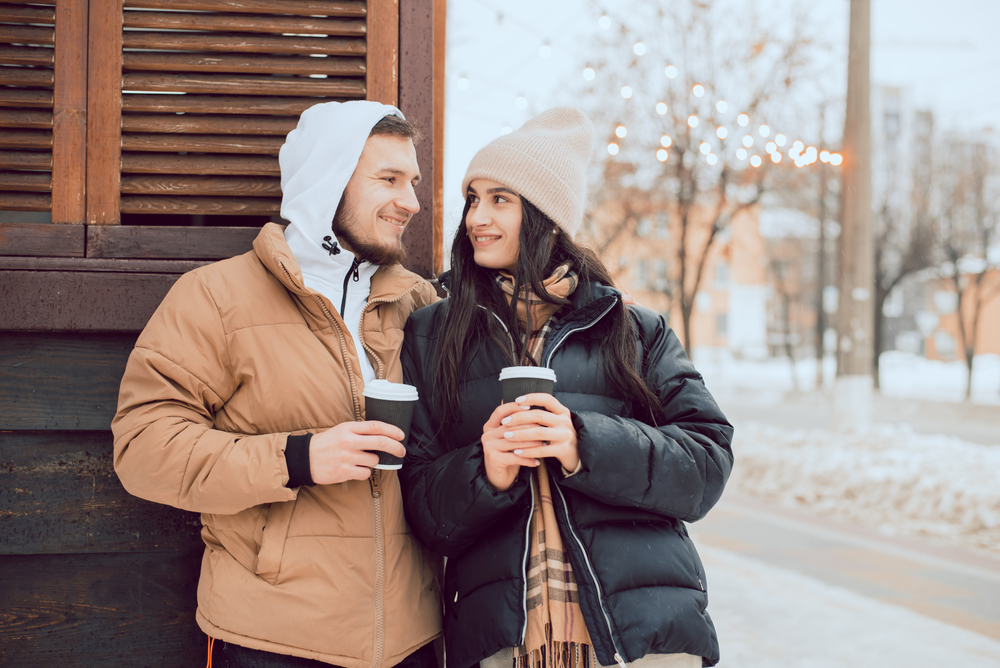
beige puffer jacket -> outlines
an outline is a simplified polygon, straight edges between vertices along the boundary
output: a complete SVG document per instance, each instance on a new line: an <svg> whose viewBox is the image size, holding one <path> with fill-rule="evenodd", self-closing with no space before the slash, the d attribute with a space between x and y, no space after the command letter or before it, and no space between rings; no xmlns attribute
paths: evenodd
<svg viewBox="0 0 1000 668"><path fill-rule="evenodd" d="M150 320L128 361L113 425L116 471L128 492L149 500L201 513L206 548L198 591L197 623L210 636L251 648L321 660L348 668L389 668L440 633L440 607L434 564L412 535L403 514L396 472L378 471L370 480L289 489L284 450L288 434L315 433L364 416L363 379L351 338L335 308L321 295L304 287L299 268L277 224L264 226L250 253L194 270L180 278ZM397 265L380 268L373 277L370 298L363 317L362 339L379 378L402 381L399 354L405 321L412 311L435 300L434 290L427 282Z"/></svg>

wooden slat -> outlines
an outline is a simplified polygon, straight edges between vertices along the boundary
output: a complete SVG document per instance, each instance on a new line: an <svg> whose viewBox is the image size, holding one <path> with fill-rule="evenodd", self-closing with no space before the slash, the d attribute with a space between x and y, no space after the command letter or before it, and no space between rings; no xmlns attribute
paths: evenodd
<svg viewBox="0 0 1000 668"><path fill-rule="evenodd" d="M286 17L272 15L256 16L246 14L165 12L145 11L125 11L124 16L125 29L174 30L200 30L217 32L280 33L350 36L364 36L366 29L365 20L348 18Z"/></svg>
<svg viewBox="0 0 1000 668"><path fill-rule="evenodd" d="M0 223L0 256L37 256L82 257L84 253L84 228L47 224ZM0 194L0 201L5 197Z"/></svg>
<svg viewBox="0 0 1000 668"><path fill-rule="evenodd" d="M268 215L280 213L281 198L239 198L174 196L170 197L146 196L130 196L122 195L121 200L122 213L159 213L219 215Z"/></svg>
<svg viewBox="0 0 1000 668"><path fill-rule="evenodd" d="M0 63L7 64L32 65L39 66L52 66L54 63L54 49L50 48L34 47L10 46L4 45L0 47Z"/></svg>
<svg viewBox="0 0 1000 668"><path fill-rule="evenodd" d="M198 515L141 500L126 493L112 467L113 439L110 431L46 431L38 432L9 432L0 437L0 512L3 518L4 540L0 545L0 554L65 554L152 551L194 552L203 547L199 534L201 524ZM86 392L86 383L80 383L109 352L122 367L134 343L135 335L30 334L26 335L10 334L4 339L22 354L10 357L30 364L33 360L26 356L46 356L53 352L56 359L66 360L66 351L76 352L67 368L53 370L69 387L69 392ZM39 389L61 392L48 377ZM6 384L10 379L5 372L0 382ZM0 364L4 364L7 353L0 353Z"/></svg>
<svg viewBox="0 0 1000 668"><path fill-rule="evenodd" d="M51 211L51 196L47 194L21 193L4 193L0 195L0 210L17 211Z"/></svg>
<svg viewBox="0 0 1000 668"><path fill-rule="evenodd" d="M10 151L0 151L0 169L31 170L51 170L52 166L52 157L50 152Z"/></svg>
<svg viewBox="0 0 1000 668"><path fill-rule="evenodd" d="M52 130L5 130L0 136L0 148L16 150L23 149L51 149L52 145Z"/></svg>
<svg viewBox="0 0 1000 668"><path fill-rule="evenodd" d="M0 24L0 43L6 44L35 45L50 45L54 44L54 29L44 27L18 26L7 24Z"/></svg>
<svg viewBox="0 0 1000 668"><path fill-rule="evenodd" d="M289 132L296 127L297 119L292 117L254 116L224 116L161 114L125 114L122 118L122 132L189 133L208 133L220 135L234 134L249 135L275 135L284 137ZM0 112L0 125L3 121L3 112Z"/></svg>
<svg viewBox="0 0 1000 668"><path fill-rule="evenodd" d="M86 217L88 224L117 224L120 220L119 197L120 175L120 120L122 96L121 88L122 32L122 0L103 0L92 4L89 13L89 25L87 135Z"/></svg>
<svg viewBox="0 0 1000 668"><path fill-rule="evenodd" d="M46 68L18 67L0 67L0 85L20 86L31 87L52 87L54 84L54 75L53 70Z"/></svg>
<svg viewBox="0 0 1000 668"><path fill-rule="evenodd" d="M124 91L207 93L237 95L241 94L364 98L365 84L363 79L289 77L210 74L125 73L122 77L122 86Z"/></svg>
<svg viewBox="0 0 1000 668"><path fill-rule="evenodd" d="M0 22L13 23L47 24L51 25L55 24L55 17L56 13L54 7L5 4L0 4Z"/></svg>
<svg viewBox="0 0 1000 668"><path fill-rule="evenodd" d="M126 153L122 155L122 173L143 174L192 174L215 175L280 175L280 169L277 157L210 155L176 155L152 153Z"/></svg>
<svg viewBox="0 0 1000 668"><path fill-rule="evenodd" d="M56 8L57 23L56 30L57 43L55 64L54 131L52 189L52 221L56 223L84 224L86 217L87 112L88 32L89 0L76 0L72 2L61 2Z"/></svg>
<svg viewBox="0 0 1000 668"><path fill-rule="evenodd" d="M284 137L259 136L167 134L122 134L122 151L196 152L211 153L277 154L284 141Z"/></svg>
<svg viewBox="0 0 1000 668"><path fill-rule="evenodd" d="M211 263L206 260L189 260L107 259L76 257L0 257L0 271L25 272L74 272L90 274L112 273L125 274L158 274L179 275ZM119 226L90 226L88 230L99 228L119 229ZM186 229L210 229L208 228L182 228Z"/></svg>
<svg viewBox="0 0 1000 668"><path fill-rule="evenodd" d="M251 197L281 197L280 179L273 177L256 177L246 176L242 177L128 176L122 176L121 194L155 195L228 196ZM0 189L3 183L2 173L0 173Z"/></svg>
<svg viewBox="0 0 1000 668"><path fill-rule="evenodd" d="M0 95L0 108L24 107L29 108L46 108L51 109L53 106L53 92L50 90L26 89L8 89L3 91L3 95Z"/></svg>
<svg viewBox="0 0 1000 668"><path fill-rule="evenodd" d="M0 271L0 302L5 306L0 311L0 331L102 331L139 332L179 275L172 274L20 271ZM24 401L34 401L32 412L11 416L5 421L22 425L45 425L10 427L29 429L107 429L110 418L108 411L113 409L94 399L79 405L79 400L56 419L50 417L40 421L39 415L52 415L45 402L59 400L59 397L25 396ZM106 382L117 387L109 377Z"/></svg>
<svg viewBox="0 0 1000 668"><path fill-rule="evenodd" d="M0 127L9 128L20 128L51 129L53 125L53 114L47 111L43 111L19 109L0 109Z"/></svg>
<svg viewBox="0 0 1000 668"><path fill-rule="evenodd" d="M104 668L130 668L155 665L159 668L188 668L205 664L207 639L195 622L196 588L203 550L189 553L127 553L100 555L40 555L0 557L0 589L4 594L4 614L0 623L0 646L4 664L24 668L59 666L100 666Z"/></svg>
<svg viewBox="0 0 1000 668"><path fill-rule="evenodd" d="M0 171L0 191L18 191L41 192L50 192L52 188L52 181L50 173L41 172ZM0 201L2 201L2 195L0 195Z"/></svg>
<svg viewBox="0 0 1000 668"><path fill-rule="evenodd" d="M365 76L365 63L364 58L340 57L278 56L261 56L237 54L223 54L144 52L129 51L124 53L123 70L130 71L207 72L269 73L280 74L297 74L301 75L320 74L331 76Z"/></svg>
<svg viewBox="0 0 1000 668"><path fill-rule="evenodd" d="M321 101L305 98L282 98L276 97L172 95L142 94L144 95L123 95L122 106L124 112L200 113L235 114L260 114L297 117L306 109Z"/></svg>
<svg viewBox="0 0 1000 668"><path fill-rule="evenodd" d="M128 31L123 35L123 43L125 48L192 51L217 51L237 53L306 54L321 54L345 56L359 56L365 54L365 39L348 37L297 37L204 33L154 32Z"/></svg>
<svg viewBox="0 0 1000 668"><path fill-rule="evenodd" d="M88 227L87 242L87 257L100 258L140 258L144 259L173 258L216 260L232 257L250 251L260 228L253 227L198 227L118 226Z"/></svg>
<svg viewBox="0 0 1000 668"><path fill-rule="evenodd" d="M369 0L367 58L367 99L381 102L385 104L396 105L398 101L399 15L399 0Z"/></svg>
<svg viewBox="0 0 1000 668"><path fill-rule="evenodd" d="M366 0L283 0L279 3L269 0L126 0L125 7L132 8L163 9L226 12L268 13L307 16L347 16L364 17L366 13Z"/></svg>

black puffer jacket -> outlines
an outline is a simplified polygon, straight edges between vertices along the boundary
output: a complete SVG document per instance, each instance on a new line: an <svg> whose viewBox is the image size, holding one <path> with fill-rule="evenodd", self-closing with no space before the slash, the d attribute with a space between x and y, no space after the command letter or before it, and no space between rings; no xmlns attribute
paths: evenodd
<svg viewBox="0 0 1000 668"><path fill-rule="evenodd" d="M732 429L664 320L644 308L630 308L641 334L642 367L661 398L667 422L658 429L632 418L631 407L609 387L598 358L607 314L621 298L617 290L597 284L580 286L573 296L575 310L561 318L545 344L542 361L557 373L555 395L572 413L582 465L580 473L564 478L557 460L546 461L555 495L553 500L565 547L578 582L580 605L601 665L634 661L649 653L688 653L704 657L706 666L719 662L718 640L707 610L706 577L684 523L700 519L720 498L732 467ZM420 396L413 418L406 461L400 473L407 519L426 546L448 557L444 587L446 651L451 668L466 668L502 649L522 644L525 625L525 576L532 497L529 471L523 470L509 490L498 492L487 481L480 439L483 425L502 400L498 374L506 364L503 354L487 338L468 367L460 391L462 402L460 423L439 434L441 401L430 389L437 358L437 345L449 301L445 300L414 312L406 326L402 358L406 380L417 386Z"/></svg>

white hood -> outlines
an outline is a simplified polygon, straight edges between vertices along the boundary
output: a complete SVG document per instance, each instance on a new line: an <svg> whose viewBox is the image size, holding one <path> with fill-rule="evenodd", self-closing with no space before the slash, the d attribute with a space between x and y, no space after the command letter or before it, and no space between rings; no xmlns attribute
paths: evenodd
<svg viewBox="0 0 1000 668"><path fill-rule="evenodd" d="M305 268L315 271L314 263L334 258L322 248L324 237L332 235L331 224L347 183L355 170L371 130L384 116L393 115L403 118L403 114L394 106L368 101L330 102L318 104L303 112L295 129L289 133L279 153L282 193L281 216L289 222L284 235L302 268L307 286L311 282Z"/></svg>

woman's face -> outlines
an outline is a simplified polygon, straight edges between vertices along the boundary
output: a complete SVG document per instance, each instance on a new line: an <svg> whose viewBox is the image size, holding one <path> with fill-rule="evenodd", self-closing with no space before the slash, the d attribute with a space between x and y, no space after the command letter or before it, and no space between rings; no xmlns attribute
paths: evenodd
<svg viewBox="0 0 1000 668"><path fill-rule="evenodd" d="M474 262L483 268L501 269L513 274L516 268L519 252L519 236L522 220L521 197L500 183L486 179L475 179L469 185L468 194L471 204L465 221L466 229L474 250Z"/></svg>

